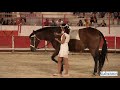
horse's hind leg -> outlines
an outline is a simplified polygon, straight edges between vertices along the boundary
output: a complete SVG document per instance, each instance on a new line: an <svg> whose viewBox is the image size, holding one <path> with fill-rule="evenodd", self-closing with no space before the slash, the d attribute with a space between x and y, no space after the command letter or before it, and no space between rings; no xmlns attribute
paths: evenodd
<svg viewBox="0 0 120 90"><path fill-rule="evenodd" d="M98 73L100 76L100 72L102 69L103 65L102 64L101 57L99 57L99 68Z"/></svg>
<svg viewBox="0 0 120 90"><path fill-rule="evenodd" d="M51 57L51 58L54 62L58 63L58 62L55 58L58 54L58 52L56 50Z"/></svg>
<svg viewBox="0 0 120 90"><path fill-rule="evenodd" d="M99 60L99 66L98 73L100 76L100 72L102 69L101 60Z"/></svg>

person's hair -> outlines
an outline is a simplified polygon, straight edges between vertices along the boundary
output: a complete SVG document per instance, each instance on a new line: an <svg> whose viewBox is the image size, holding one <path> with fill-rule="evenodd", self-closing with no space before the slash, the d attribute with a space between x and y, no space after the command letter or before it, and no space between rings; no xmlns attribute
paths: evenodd
<svg viewBox="0 0 120 90"><path fill-rule="evenodd" d="M69 34L70 33L70 29L67 27L65 27L64 30L65 33Z"/></svg>
<svg viewBox="0 0 120 90"><path fill-rule="evenodd" d="M62 26L66 26L64 27L64 33L65 31L68 35L70 32L69 26L68 25L67 27L65 22L64 24L63 22Z"/></svg>

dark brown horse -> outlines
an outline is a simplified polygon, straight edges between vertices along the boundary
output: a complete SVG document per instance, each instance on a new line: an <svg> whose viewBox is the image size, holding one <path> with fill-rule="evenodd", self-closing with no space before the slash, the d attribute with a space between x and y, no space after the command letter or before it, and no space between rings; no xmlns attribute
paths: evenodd
<svg viewBox="0 0 120 90"><path fill-rule="evenodd" d="M107 53L107 46L105 38L102 33L98 30L94 28L89 27L87 28L80 29L79 28L78 33L80 40L75 39L71 38L69 44L69 51L74 52L79 52L87 48L88 48L90 52L93 57L95 63L94 68L94 73L93 71L94 76L97 72L100 74L100 70L101 71L104 64ZM56 35L53 33L61 33L61 27L46 27L41 29L40 29L32 32L29 37L30 37L31 45L30 44L31 51L35 51L41 39L42 40L46 40L50 42L53 46L53 47L55 50L52 56L51 55L51 59L57 63L57 59L56 61L55 58L58 54L59 53L60 45L55 39ZM103 39L103 43L101 52L99 51L100 43ZM68 26L65 26L67 27L63 27L66 29L70 30ZM61 72L63 71L63 67L62 66ZM59 39L61 38L59 37L58 37ZM72 36L72 31L71 34Z"/></svg>

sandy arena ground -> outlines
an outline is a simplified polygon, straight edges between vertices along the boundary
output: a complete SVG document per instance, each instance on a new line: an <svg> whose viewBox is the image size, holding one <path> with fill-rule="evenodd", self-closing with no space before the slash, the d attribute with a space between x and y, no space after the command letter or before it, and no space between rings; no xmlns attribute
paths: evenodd
<svg viewBox="0 0 120 90"><path fill-rule="evenodd" d="M29 52L13 52L15 53L7 52L0 52L0 78L63 78L65 77L59 77L53 76L51 75L57 72L57 64L50 60L52 59L50 58L52 54L51 52L33 52L35 53ZM81 53L79 54L73 54L75 55L70 54L69 57L69 62L70 66L69 71L70 76L65 78L120 78L120 53L109 53L108 56L109 62L106 61L103 70L106 71L118 71L118 76L110 77L112 76L107 77L95 76L92 75L93 70L94 62L91 55L88 53ZM57 60L57 57L56 58Z"/></svg>

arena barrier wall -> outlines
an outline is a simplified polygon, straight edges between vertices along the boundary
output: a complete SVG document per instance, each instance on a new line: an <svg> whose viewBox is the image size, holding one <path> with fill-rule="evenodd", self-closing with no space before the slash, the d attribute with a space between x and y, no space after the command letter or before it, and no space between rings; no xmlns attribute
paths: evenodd
<svg viewBox="0 0 120 90"><path fill-rule="evenodd" d="M28 50L30 50L30 40L28 36L0 36L0 43L1 41L0 46L0 50L4 50L5 49L6 50L7 49L11 50L9 49L14 50L18 49L21 50L25 50L23 49ZM105 37L107 41L108 46L108 50L120 50L120 37L110 36L105 36ZM52 43L47 42L44 40L42 40L40 44L39 42L38 49L41 50L53 49L52 45L50 44ZM101 49L101 46L103 42L102 42L100 46Z"/></svg>

